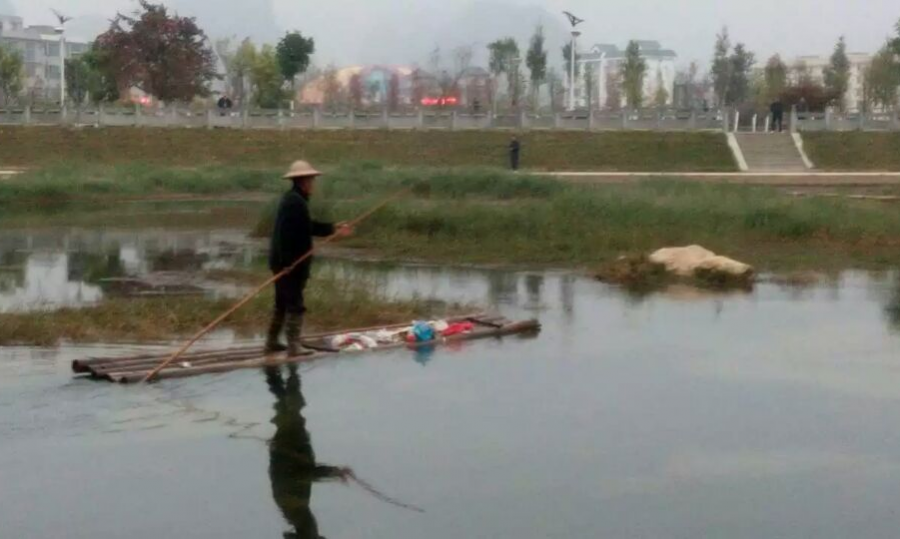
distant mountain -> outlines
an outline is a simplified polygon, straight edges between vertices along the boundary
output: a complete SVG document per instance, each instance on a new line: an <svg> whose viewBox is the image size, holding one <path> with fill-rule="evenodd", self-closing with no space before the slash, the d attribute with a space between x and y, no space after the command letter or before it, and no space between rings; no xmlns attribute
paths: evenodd
<svg viewBox="0 0 900 539"><path fill-rule="evenodd" d="M442 45L442 48L474 44L479 63L487 63L487 44L503 37L511 37L515 38L524 57L535 29L539 25L543 26L550 65L562 64L561 48L569 38L563 14L554 14L536 5L524 6L488 0L472 4L465 9L457 19L445 23L434 34L434 42Z"/></svg>
<svg viewBox="0 0 900 539"><path fill-rule="evenodd" d="M561 14L554 14L537 6L523 6L495 0L485 0L470 4L447 16L433 17L429 20L418 20L416 28L402 27L387 33L383 27L373 27L356 46L353 62L372 63L417 63L427 65L430 53L437 47L441 49L445 63L449 65L452 51L458 47L471 46L475 54L473 63L484 66L487 62L487 44L503 37L512 37L516 39L523 54L523 60L531 37L537 25L543 25L546 40L545 45L551 66L562 64L561 48L568 39L567 23Z"/></svg>
<svg viewBox="0 0 900 539"><path fill-rule="evenodd" d="M239 39L249 37L255 41L273 43L279 39L284 30L278 23L274 11L272 0L172 0L166 4L180 15L196 17L199 25L212 39L235 36Z"/></svg>
<svg viewBox="0 0 900 539"><path fill-rule="evenodd" d="M216 0L172 0L165 2L171 12L183 16L195 17L199 25L211 39L236 36L240 39L250 36L254 41L274 43L280 38L283 31L277 23L272 9L271 0L243 1L224 2ZM67 26L67 33L74 39L90 41L108 29L115 13L111 12L106 16L95 14L76 17ZM3 6L9 3L9 0L0 0L0 13L4 12Z"/></svg>

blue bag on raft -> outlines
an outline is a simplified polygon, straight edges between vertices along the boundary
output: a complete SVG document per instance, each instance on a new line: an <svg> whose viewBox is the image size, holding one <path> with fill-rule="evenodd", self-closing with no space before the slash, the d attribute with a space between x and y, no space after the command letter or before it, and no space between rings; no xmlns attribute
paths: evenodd
<svg viewBox="0 0 900 539"><path fill-rule="evenodd" d="M417 342L433 341L436 337L435 331L431 325L425 322L415 322L415 323L412 329L412 334Z"/></svg>

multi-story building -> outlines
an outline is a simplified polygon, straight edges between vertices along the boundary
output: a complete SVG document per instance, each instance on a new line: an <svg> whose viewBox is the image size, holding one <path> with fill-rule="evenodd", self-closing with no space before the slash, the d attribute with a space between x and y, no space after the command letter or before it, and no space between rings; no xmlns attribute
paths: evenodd
<svg viewBox="0 0 900 539"><path fill-rule="evenodd" d="M575 90L575 107L586 108L588 104L588 95L590 90L593 108L610 108L612 91L618 93L618 107L625 107L625 93L621 89L621 68L625 61L625 51L612 44L597 44L592 47L589 53L581 54L577 60L580 74L577 78ZM663 48L658 41L638 41L641 55L647 65L644 80L644 104L653 105L661 84L666 93L668 105L672 103L676 72L675 63L678 55L672 50ZM611 100L617 100L614 93Z"/></svg>
<svg viewBox="0 0 900 539"><path fill-rule="evenodd" d="M334 74L337 93L342 95L344 101L351 101L352 86L359 85L360 104L369 107L387 104L392 100L391 95L394 91L396 104L404 106L442 106L465 107L483 111L490 105L492 75L482 67L469 67L454 77L448 74L437 75L412 66L354 66L337 70ZM300 103L320 105L326 102L327 75L323 73L304 84L297 94L297 99Z"/></svg>
<svg viewBox="0 0 900 539"><path fill-rule="evenodd" d="M865 101L865 80L866 72L873 59L873 55L866 53L848 53L847 56L850 63L850 71L847 92L844 97L844 105L846 110L850 112L857 112L862 106ZM797 83L801 76L807 74L820 84L824 83L826 69L830 66L831 61L829 56L810 55L797 57L790 66L789 75L791 83Z"/></svg>
<svg viewBox="0 0 900 539"><path fill-rule="evenodd" d="M60 95L61 73L60 36L55 27L42 25L38 26L25 26L22 18L0 14L0 45L15 48L22 54L25 74L24 87L23 91L31 101L58 101ZM66 38L65 47L65 57L70 58L81 54L87 50L89 44L78 41L72 41Z"/></svg>

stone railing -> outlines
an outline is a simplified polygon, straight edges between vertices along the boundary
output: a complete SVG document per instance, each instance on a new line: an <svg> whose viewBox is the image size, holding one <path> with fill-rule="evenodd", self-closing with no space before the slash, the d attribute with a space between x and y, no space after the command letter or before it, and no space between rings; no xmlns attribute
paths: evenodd
<svg viewBox="0 0 900 539"><path fill-rule="evenodd" d="M896 112L882 112L876 113L872 112L840 113L829 110L825 112L809 113L796 113L797 128L801 131L900 131L900 115Z"/></svg>
<svg viewBox="0 0 900 539"><path fill-rule="evenodd" d="M278 129L431 129L454 130L496 129L549 130L657 130L676 131L699 130L728 130L727 115L717 111L635 110L631 111L584 111L537 114L523 112L501 114L448 111L420 111L402 113L349 111L331 111L316 109L298 111L276 110L252 110L221 112L215 109L203 110L174 107L158 108L100 106L89 108L16 108L0 109L0 125L21 125L50 126L54 125L112 127L122 126L143 127Z"/></svg>
<svg viewBox="0 0 900 539"><path fill-rule="evenodd" d="M827 110L823 112L801 112L794 109L787 112L784 119L784 129L791 132L834 131L900 131L900 114L896 112L871 112L839 113L832 110ZM726 130L737 132L764 132L769 130L771 125L771 115L762 115L742 116L737 112L729 112L728 117L728 126Z"/></svg>

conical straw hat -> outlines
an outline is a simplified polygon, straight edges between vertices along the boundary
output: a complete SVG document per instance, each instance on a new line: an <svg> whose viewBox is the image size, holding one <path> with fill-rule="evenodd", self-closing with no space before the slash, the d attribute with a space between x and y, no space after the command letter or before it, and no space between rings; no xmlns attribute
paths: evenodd
<svg viewBox="0 0 900 539"><path fill-rule="evenodd" d="M305 177L312 177L321 175L323 173L313 168L307 161L299 160L293 163L287 173L282 177L285 179L291 179Z"/></svg>

